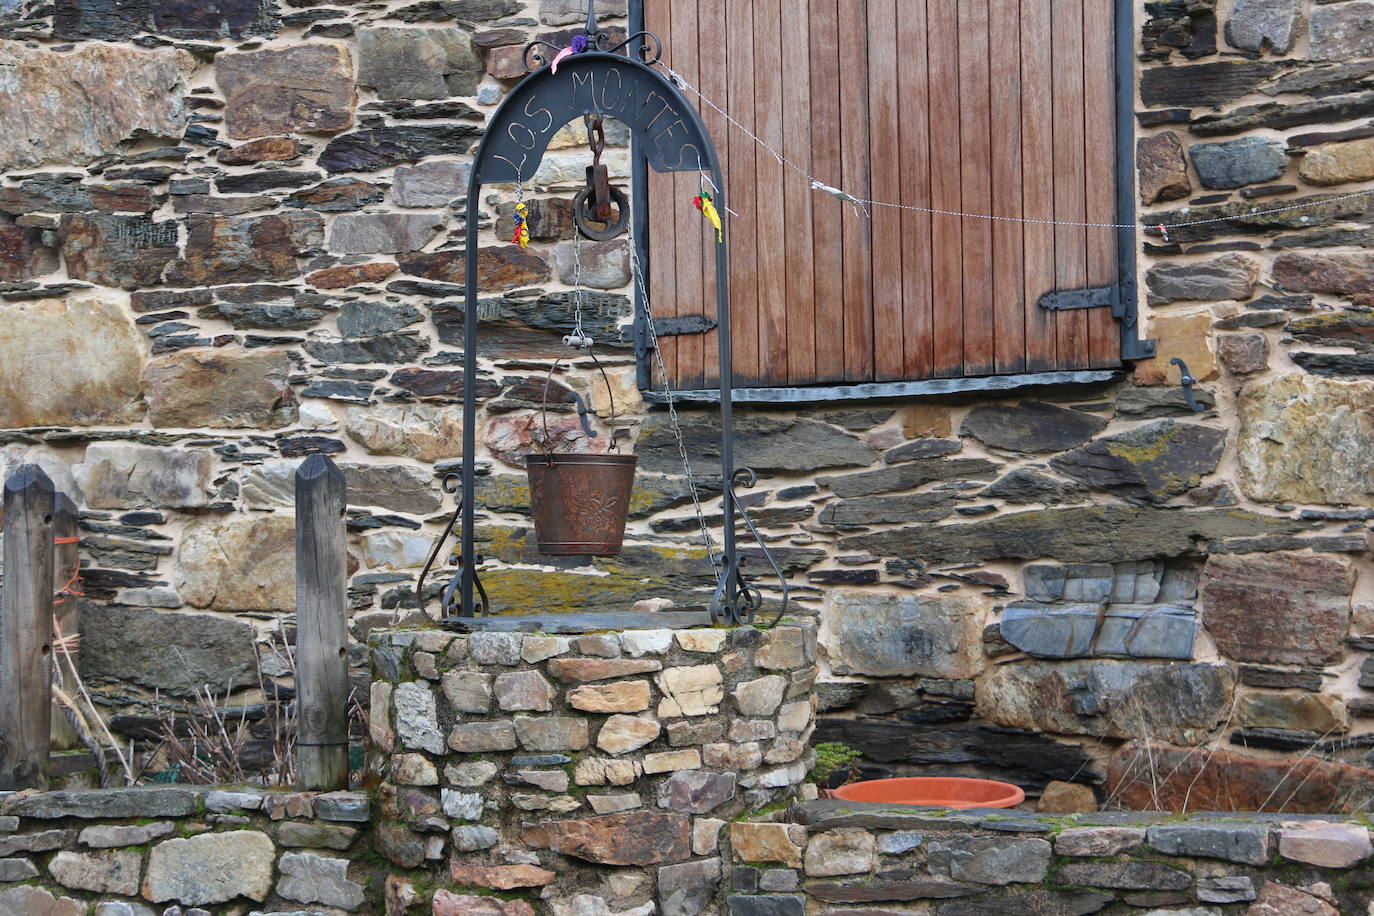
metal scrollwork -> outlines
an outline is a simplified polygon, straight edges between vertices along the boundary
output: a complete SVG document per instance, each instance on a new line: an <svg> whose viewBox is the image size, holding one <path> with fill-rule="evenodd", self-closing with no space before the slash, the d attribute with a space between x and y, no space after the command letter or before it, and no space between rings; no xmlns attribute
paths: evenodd
<svg viewBox="0 0 1374 916"><path fill-rule="evenodd" d="M752 624L763 603L762 593L741 570L745 560L741 557L733 568L724 569L710 607L713 622L720 622L721 616L728 616L730 623L737 625ZM756 472L747 466L733 471L730 483L730 502L738 512L750 535L758 545L778 581L781 591L780 607L770 626L775 626L785 614L790 600L790 587L785 575L760 534L748 512L740 502L736 491L736 487L753 488L758 480ZM730 559L724 558L728 566ZM727 518L726 525L732 521Z"/></svg>
<svg viewBox="0 0 1374 916"><path fill-rule="evenodd" d="M446 541L461 517L463 507L460 491L462 475L451 473L444 476L441 485L444 492L455 496L455 508L442 533L437 539L417 581L416 599L422 613L428 614L426 607L428 600L425 594L425 582ZM453 575L440 593L440 620L461 615L461 595L462 567L460 554L454 551L448 558L448 564L458 566ZM476 568L483 558L479 555L474 558L473 583L478 595L477 609L482 617L489 615L489 600Z"/></svg>

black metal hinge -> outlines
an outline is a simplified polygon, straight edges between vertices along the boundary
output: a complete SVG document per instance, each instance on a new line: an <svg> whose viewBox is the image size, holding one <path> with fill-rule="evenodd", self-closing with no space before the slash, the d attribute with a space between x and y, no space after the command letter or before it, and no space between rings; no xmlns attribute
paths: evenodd
<svg viewBox="0 0 1374 916"><path fill-rule="evenodd" d="M689 315L654 319L655 336L660 337L675 336L706 333L718 327L718 321L703 315Z"/></svg>
<svg viewBox="0 0 1374 916"><path fill-rule="evenodd" d="M1108 306L1112 307L1114 317L1120 317L1120 299L1118 287L1113 286L1053 291L1042 294L1037 303L1038 307L1049 310L1073 310Z"/></svg>

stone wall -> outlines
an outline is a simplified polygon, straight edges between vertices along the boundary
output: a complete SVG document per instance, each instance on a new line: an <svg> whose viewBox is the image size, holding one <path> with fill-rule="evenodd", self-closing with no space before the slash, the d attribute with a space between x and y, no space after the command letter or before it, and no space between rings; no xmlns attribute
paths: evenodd
<svg viewBox="0 0 1374 916"><path fill-rule="evenodd" d="M1374 507L1371 449L1369 198L1340 198L1374 179L1365 0L1201 0L1138 4L1142 311L1161 354L1112 384L1020 394L740 411L738 457L763 475L749 503L820 632L822 737L861 747L870 772L958 772L1004 776L1036 792L1050 779L1078 780L1117 801L1139 797L1109 775L1139 771L1129 737L1241 752L1232 765L1262 803L1273 757L1301 754L1357 764L1374 739L1374 590L1365 543ZM273 696L289 696L289 668L269 642L293 608L291 473L304 454L331 453L350 478L350 614L360 688L367 631L413 612L416 575L445 508L438 477L459 458L461 211L470 150L490 112L521 74L518 49L534 35L565 44L582 14L575 0L390 0L368 4L236 1L213 6L93 0L1 0L0 26L0 468L36 460L83 505L82 669L120 734L146 734L154 691L173 706L202 683L255 704L260 664ZM510 246L511 189L491 188L482 205L481 509L485 583L501 611L619 609L659 596L698 606L710 577L665 415L643 407L618 329L630 316L625 242L582 248L591 334L603 341L621 419L594 440L579 439L561 387L555 430L583 450L621 435L642 457L627 549L619 558L547 562L530 545L527 489L518 468L549 357L571 324L569 199L588 157L575 126L556 140L531 191L531 249ZM718 448L712 413L684 411L688 450L702 462ZM604 387L580 364L557 380L605 405ZM1186 408L1173 355L1201 379L1201 415ZM623 131L610 130L607 162L622 179L628 162ZM607 24L624 28L624 0L603 4ZM1302 208L1255 218L1268 205Z"/></svg>
<svg viewBox="0 0 1374 916"><path fill-rule="evenodd" d="M370 888L382 882L369 858L370 799L361 793L285 793L246 789L195 789L171 786L41 793L0 793L0 914L8 916L141 916L221 913L322 912L378 913L369 902Z"/></svg>
<svg viewBox="0 0 1374 916"><path fill-rule="evenodd" d="M1095 814L1077 818L1037 818L1022 812L909 810L875 804L815 801L800 806L797 824L745 820L730 825L733 891L725 899L730 916L803 916L808 912L888 914L919 912L942 916L995 916L999 914L1082 914L1131 912L1263 916L1300 913L1321 916L1365 913L1374 896L1370 834L1365 823L1274 816L1165 818L1150 813ZM920 910L888 909L893 905L924 905Z"/></svg>
<svg viewBox="0 0 1374 916"><path fill-rule="evenodd" d="M807 743L814 725L815 635L811 626L613 630L564 636L540 633L557 620L532 620L526 632L481 631L459 636L432 631L387 631L373 635L371 645L377 678L372 685L369 770L364 779L377 785L376 851L395 867L387 886L388 905L430 905L436 916L508 916L609 914L693 916L712 911L723 877L720 841L728 822L761 810L780 810L797 797L811 761ZM494 910L480 908L493 891L511 898Z"/></svg>

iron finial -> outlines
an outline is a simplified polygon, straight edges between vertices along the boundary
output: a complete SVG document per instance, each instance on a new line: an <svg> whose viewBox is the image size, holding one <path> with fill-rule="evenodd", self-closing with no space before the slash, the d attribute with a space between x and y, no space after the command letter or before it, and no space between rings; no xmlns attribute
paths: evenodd
<svg viewBox="0 0 1374 916"><path fill-rule="evenodd" d="M585 31L589 44L592 43L599 30L596 14L596 0L587 0L588 6L588 17Z"/></svg>

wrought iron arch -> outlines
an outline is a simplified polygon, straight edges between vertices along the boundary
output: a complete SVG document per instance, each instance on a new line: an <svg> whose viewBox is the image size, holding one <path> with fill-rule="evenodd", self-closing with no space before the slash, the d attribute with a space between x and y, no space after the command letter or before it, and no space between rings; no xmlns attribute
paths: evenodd
<svg viewBox="0 0 1374 916"><path fill-rule="evenodd" d="M596 28L595 4L591 2L584 50L559 61L556 74L538 51L539 41L526 48L527 68L532 57L539 65L514 88L492 116L477 150L469 178L465 233L464 390L463 463L461 493L461 566L458 577L459 615L473 617L477 559L475 547L475 478L477 355L477 250L478 200L482 184L532 180L554 132L578 116L608 115L625 123L633 131L635 152L657 171L701 171L709 174L716 188L716 207L727 221L723 179L717 151L698 113L675 84L651 66L658 60L659 41L644 31L605 51L606 35ZM750 620L762 600L741 572L735 533L736 519L741 518L754 536L753 525L733 493L732 484L753 485L754 472L734 465L731 376L731 355L726 246L729 228L715 246L718 335L720 369L721 451L724 526L721 552L716 570L717 586L711 602L712 619ZM638 59L613 52L637 44ZM760 540L764 554L781 580L783 575ZM787 591L783 578L784 608Z"/></svg>

